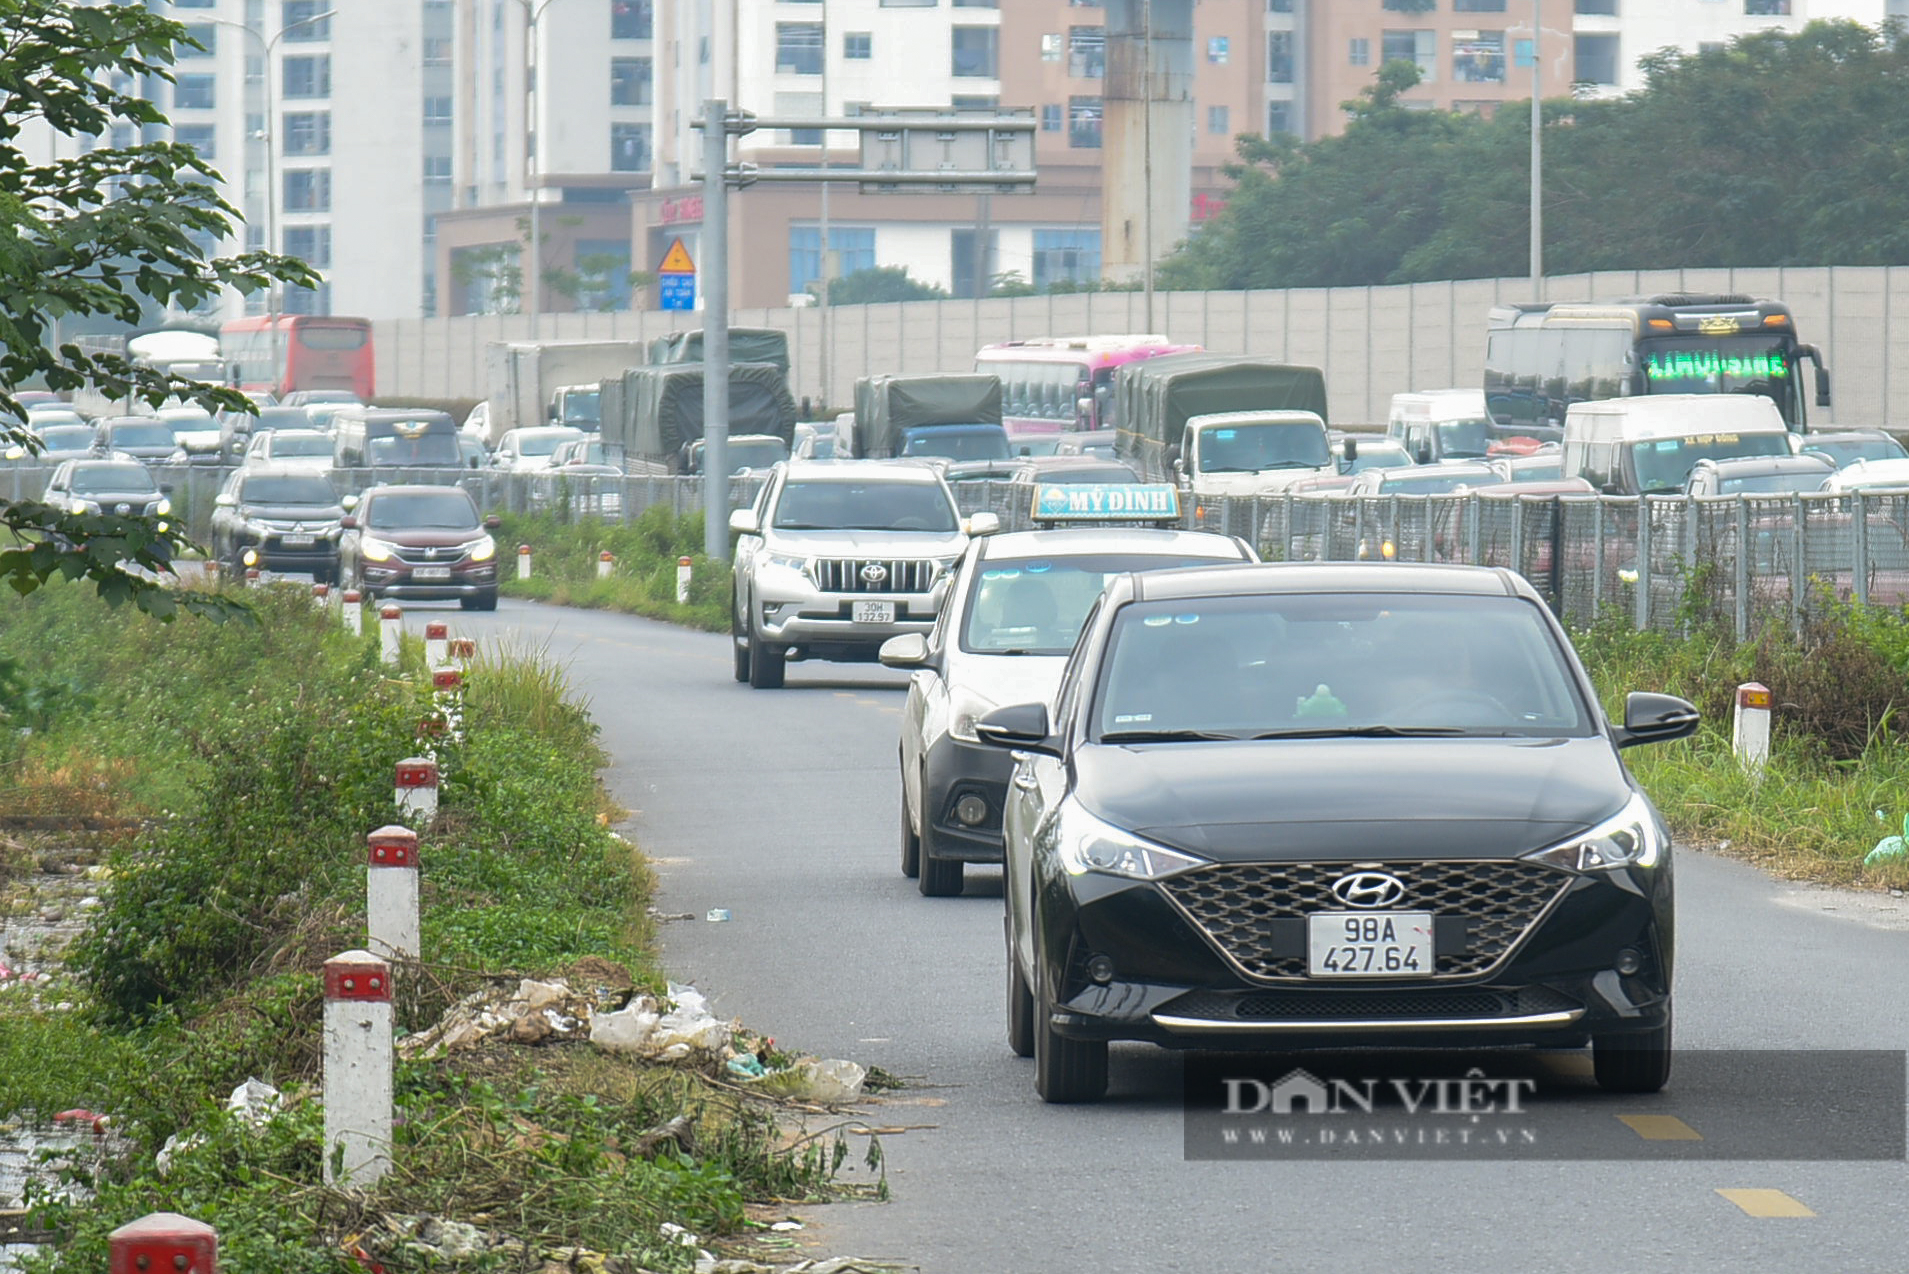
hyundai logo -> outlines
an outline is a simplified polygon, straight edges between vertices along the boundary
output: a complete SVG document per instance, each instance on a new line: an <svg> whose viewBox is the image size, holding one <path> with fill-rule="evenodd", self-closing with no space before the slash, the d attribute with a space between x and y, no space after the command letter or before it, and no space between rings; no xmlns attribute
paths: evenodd
<svg viewBox="0 0 1909 1274"><path fill-rule="evenodd" d="M1359 908L1379 908L1393 905L1401 901L1406 893L1406 883L1395 876L1382 872L1366 871L1352 873L1338 879L1331 886L1331 893L1346 905Z"/></svg>
<svg viewBox="0 0 1909 1274"><path fill-rule="evenodd" d="M863 581L872 585L884 582L888 576L888 571L886 567L878 563L869 563L860 570L860 577Z"/></svg>

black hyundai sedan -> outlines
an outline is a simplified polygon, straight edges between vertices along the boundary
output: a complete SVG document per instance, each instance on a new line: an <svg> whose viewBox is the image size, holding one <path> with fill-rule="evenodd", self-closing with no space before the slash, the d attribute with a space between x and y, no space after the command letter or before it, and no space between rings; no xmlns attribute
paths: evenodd
<svg viewBox="0 0 1909 1274"><path fill-rule="evenodd" d="M1377 563L1212 567L1116 577L1088 621L1052 703L997 708L977 725L982 740L1020 752L1005 818L1010 1045L1037 1062L1037 1088L1048 1102L1096 1100L1107 1087L1109 1040L1141 1040L1190 1049L1590 1043L1597 1082L1614 1091L1656 1091L1670 1069L1673 928L1670 836L1619 758L1620 748L1691 734L1699 717L1688 702L1655 694L1631 694L1622 727L1607 721L1563 631L1526 581L1506 571Z"/></svg>

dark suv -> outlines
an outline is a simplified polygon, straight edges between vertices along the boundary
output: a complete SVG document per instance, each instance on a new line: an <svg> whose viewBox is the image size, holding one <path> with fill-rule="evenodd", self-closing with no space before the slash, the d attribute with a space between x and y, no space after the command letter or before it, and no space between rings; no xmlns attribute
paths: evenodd
<svg viewBox="0 0 1909 1274"><path fill-rule="evenodd" d="M212 548L217 560L236 575L253 566L278 571L310 572L316 582L327 582L336 577L344 502L327 476L308 467L260 465L242 468L233 473L216 499L211 522Z"/></svg>
<svg viewBox="0 0 1909 1274"><path fill-rule="evenodd" d="M357 588L371 598L457 599L466 610L495 610L497 602L496 542L488 532L499 524L497 517L481 517L471 496L459 487L412 485L372 488L345 521L339 561L340 580L346 588Z"/></svg>

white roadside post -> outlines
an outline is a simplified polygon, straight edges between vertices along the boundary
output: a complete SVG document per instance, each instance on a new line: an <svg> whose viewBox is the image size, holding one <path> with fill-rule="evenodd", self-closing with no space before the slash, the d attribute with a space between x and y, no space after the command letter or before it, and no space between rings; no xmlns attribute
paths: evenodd
<svg viewBox="0 0 1909 1274"><path fill-rule="evenodd" d="M462 708L463 674L461 668L449 666L433 671L434 705L438 716L442 721L450 738L454 741L462 741Z"/></svg>
<svg viewBox="0 0 1909 1274"><path fill-rule="evenodd" d="M112 1231L108 1238L110 1274L218 1274L217 1232L211 1226L175 1213L152 1213Z"/></svg>
<svg viewBox="0 0 1909 1274"><path fill-rule="evenodd" d="M393 1020L389 964L366 950L352 950L333 957L324 964L324 1115L323 1174L327 1184L360 1187L372 1185L389 1170L393 1116Z"/></svg>
<svg viewBox="0 0 1909 1274"><path fill-rule="evenodd" d="M261 572L257 566L246 568L245 581L247 587L253 589L260 587L262 579Z"/></svg>
<svg viewBox="0 0 1909 1274"><path fill-rule="evenodd" d="M597 564L597 578L606 579L611 577L614 567L615 557L606 549L600 552Z"/></svg>
<svg viewBox="0 0 1909 1274"><path fill-rule="evenodd" d="M681 556L678 561L676 583L676 604L687 604L692 577L692 562L689 556Z"/></svg>
<svg viewBox="0 0 1909 1274"><path fill-rule="evenodd" d="M321 611L327 609L330 603L330 589L327 583L314 583L312 590L312 604L314 609Z"/></svg>
<svg viewBox="0 0 1909 1274"><path fill-rule="evenodd" d="M412 829L398 825L387 825L368 834L367 901L368 948L376 955L389 960L417 960L420 955L418 836Z"/></svg>
<svg viewBox="0 0 1909 1274"><path fill-rule="evenodd" d="M1772 693L1766 686L1755 682L1741 684L1737 690L1733 718L1733 752L1744 768L1754 776L1760 776L1770 752Z"/></svg>
<svg viewBox="0 0 1909 1274"><path fill-rule="evenodd" d="M402 610L397 604L387 603L380 610L381 657L382 663L388 666L396 666L400 661L402 629Z"/></svg>
<svg viewBox="0 0 1909 1274"><path fill-rule="evenodd" d="M521 544L518 549L517 562L517 578L522 581L531 578L532 562L532 553L531 546L527 544Z"/></svg>
<svg viewBox="0 0 1909 1274"><path fill-rule="evenodd" d="M476 659L476 644L473 638L455 638L450 641L449 658L453 666L463 669Z"/></svg>
<svg viewBox="0 0 1909 1274"><path fill-rule="evenodd" d="M444 621L429 621L425 627L425 649L427 669L434 670L445 666L447 662L449 637L448 624Z"/></svg>
<svg viewBox="0 0 1909 1274"><path fill-rule="evenodd" d="M361 636L363 625L362 596L357 589L347 589L342 596L342 622L345 629L354 636Z"/></svg>
<svg viewBox="0 0 1909 1274"><path fill-rule="evenodd" d="M400 818L412 823L427 823L436 815L438 804L439 771L436 761L426 757L409 757L397 763L394 787L394 804Z"/></svg>

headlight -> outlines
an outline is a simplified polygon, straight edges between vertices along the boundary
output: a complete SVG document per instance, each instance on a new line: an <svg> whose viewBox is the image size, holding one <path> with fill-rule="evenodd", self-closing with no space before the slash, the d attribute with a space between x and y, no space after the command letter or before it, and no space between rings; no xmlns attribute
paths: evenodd
<svg viewBox="0 0 1909 1274"><path fill-rule="evenodd" d="M984 696L962 687L956 687L950 695L951 726L950 733L953 738L966 743L980 743L974 727L978 719L999 706Z"/></svg>
<svg viewBox="0 0 1909 1274"><path fill-rule="evenodd" d="M156 530L161 533L166 533L169 529L169 523L164 520L160 520L156 525Z"/></svg>
<svg viewBox="0 0 1909 1274"><path fill-rule="evenodd" d="M493 558L496 552L496 543L492 537L486 536L473 547L470 552L471 560L479 562L487 561Z"/></svg>
<svg viewBox="0 0 1909 1274"><path fill-rule="evenodd" d="M771 552L765 555L766 564L796 571L800 573L806 573L810 559L808 555Z"/></svg>
<svg viewBox="0 0 1909 1274"><path fill-rule="evenodd" d="M1618 814L1583 834L1560 844L1524 855L1524 859L1578 872L1605 870L1626 866L1653 867L1661 860L1664 844L1655 817L1643 795L1637 793Z"/></svg>
<svg viewBox="0 0 1909 1274"><path fill-rule="evenodd" d="M167 498L161 498L156 505L156 513L160 515L169 515L172 511L171 501Z"/></svg>
<svg viewBox="0 0 1909 1274"><path fill-rule="evenodd" d="M396 548L392 545L368 536L361 539L360 552L366 560L377 562L388 561L393 555Z"/></svg>
<svg viewBox="0 0 1909 1274"><path fill-rule="evenodd" d="M1058 854L1062 865L1071 876L1092 872L1141 880L1157 880L1205 864L1205 860L1183 854L1140 839L1093 816L1070 799L1061 807L1058 828Z"/></svg>
<svg viewBox="0 0 1909 1274"><path fill-rule="evenodd" d="M90 505L85 500L75 499L68 504L69 513L76 515L88 514L91 510Z"/></svg>

